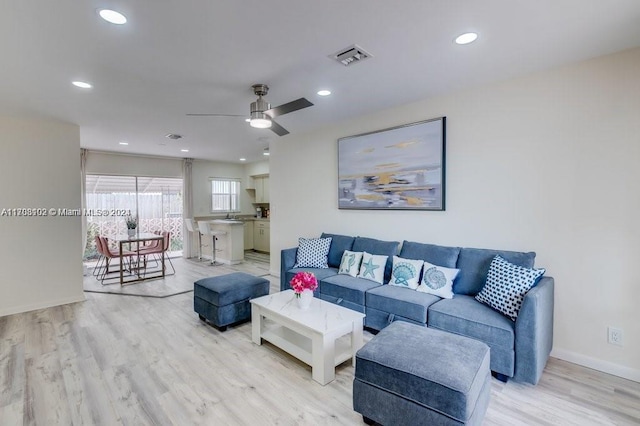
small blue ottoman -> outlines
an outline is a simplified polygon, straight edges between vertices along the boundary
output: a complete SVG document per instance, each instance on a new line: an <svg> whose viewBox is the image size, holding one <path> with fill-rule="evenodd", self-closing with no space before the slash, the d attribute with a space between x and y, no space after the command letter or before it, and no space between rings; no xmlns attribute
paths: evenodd
<svg viewBox="0 0 640 426"><path fill-rule="evenodd" d="M491 377L489 368L490 358L489 347L482 342L461 336L397 320L382 330L360 349L356 355L355 378L353 384L353 400L354 410L362 414L365 423L371 424L375 422L386 425L481 425L490 400Z"/></svg>
<svg viewBox="0 0 640 426"><path fill-rule="evenodd" d="M221 331L226 331L228 325L235 324L250 320L251 316L251 308L248 300L269 294L270 283L267 279L240 272L225 275L201 279L194 283L194 311L199 314L199 318L204 321L208 321Z"/></svg>

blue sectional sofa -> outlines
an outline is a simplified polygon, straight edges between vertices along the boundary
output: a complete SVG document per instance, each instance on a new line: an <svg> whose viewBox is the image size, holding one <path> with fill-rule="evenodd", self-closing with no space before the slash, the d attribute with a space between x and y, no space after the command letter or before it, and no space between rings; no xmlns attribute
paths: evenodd
<svg viewBox="0 0 640 426"><path fill-rule="evenodd" d="M323 233L321 238L332 237L328 257L328 268L295 268L297 248L284 249L281 253L281 291L290 288L289 282L298 271L310 271L316 275L319 285L314 296L366 314L364 326L378 332L394 321L404 321L442 330L482 341L490 347L490 368L502 381L511 378L516 381L534 384L538 382L552 349L553 335L554 281L552 277L544 276L525 295L520 311L515 321L490 307L478 301L474 297L485 285L490 264L497 254L513 264L528 268L534 268L535 253L473 248L448 247L407 241L384 241L368 238ZM387 284L391 276L393 255L408 259L423 260L432 264L460 270L453 284L453 299L443 299L437 296ZM344 250L389 256L386 265L383 284L337 273Z"/></svg>

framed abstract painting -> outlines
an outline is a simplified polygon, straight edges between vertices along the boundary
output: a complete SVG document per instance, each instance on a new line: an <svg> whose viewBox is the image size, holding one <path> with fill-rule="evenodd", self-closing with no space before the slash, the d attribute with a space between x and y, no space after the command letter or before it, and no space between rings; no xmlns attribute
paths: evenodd
<svg viewBox="0 0 640 426"><path fill-rule="evenodd" d="M340 209L415 210L428 210L441 211L445 210L445 170L446 116L428 120L368 133L338 139L338 204Z"/></svg>

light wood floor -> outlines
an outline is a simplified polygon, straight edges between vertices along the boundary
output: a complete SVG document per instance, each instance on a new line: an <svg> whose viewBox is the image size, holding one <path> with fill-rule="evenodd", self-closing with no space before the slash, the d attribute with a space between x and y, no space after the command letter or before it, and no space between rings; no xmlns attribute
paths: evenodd
<svg viewBox="0 0 640 426"><path fill-rule="evenodd" d="M352 383L354 370L348 362L338 367L335 381L323 387L311 379L310 368L267 343L257 346L251 342L249 323L220 332L200 321L193 311L191 292L163 298L87 293L87 301L0 318L0 425L362 425L361 417L352 410ZM640 425L640 384L551 358L539 384L535 386L493 381L491 401L484 425ZM175 279L188 280L212 270L204 264L180 261ZM272 292L279 288L277 279L271 276ZM365 341L373 337L365 331Z"/></svg>

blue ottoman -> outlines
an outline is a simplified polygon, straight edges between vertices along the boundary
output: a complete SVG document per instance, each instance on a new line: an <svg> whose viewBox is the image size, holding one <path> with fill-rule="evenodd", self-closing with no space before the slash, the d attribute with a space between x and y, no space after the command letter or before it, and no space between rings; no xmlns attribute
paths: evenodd
<svg viewBox="0 0 640 426"><path fill-rule="evenodd" d="M199 314L201 320L208 321L221 331L225 331L228 325L240 323L251 319L250 299L269 294L270 283L267 279L250 275L245 273L237 272L220 276L201 279L194 283L194 311Z"/></svg>
<svg viewBox="0 0 640 426"><path fill-rule="evenodd" d="M371 424L375 422L386 425L480 425L486 412L490 398L491 377L489 368L490 358L489 347L482 342L457 335L404 322L396 321L382 330L357 352L353 396L354 410L363 415L365 423Z"/></svg>

